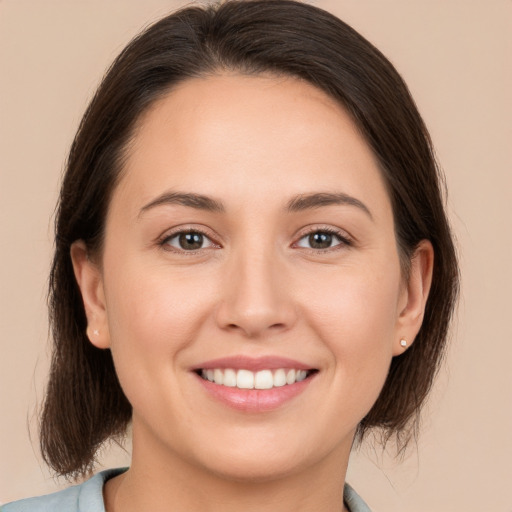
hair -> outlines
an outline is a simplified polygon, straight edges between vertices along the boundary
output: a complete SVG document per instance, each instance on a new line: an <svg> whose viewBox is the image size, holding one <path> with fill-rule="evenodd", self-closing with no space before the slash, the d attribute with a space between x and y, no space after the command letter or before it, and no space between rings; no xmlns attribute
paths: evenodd
<svg viewBox="0 0 512 512"><path fill-rule="evenodd" d="M404 274L420 240L431 240L435 255L432 284L421 329L409 351L392 360L387 379L377 401L359 425L358 440L373 428L384 433L384 443L394 435L405 445L417 425L419 411L429 391L443 355L448 329L458 291L458 269L454 246L444 209L441 186L444 182L435 159L431 139L404 81L386 58L375 47L345 23L322 9L292 0L240 0L211 5L186 7L160 20L133 39L112 64L87 109L70 150L55 219L55 249L49 282L49 308L53 347L50 375L40 421L40 441L44 459L58 474L76 478L91 471L98 450L106 440L123 438L133 411L118 382L110 350L96 349L86 337L87 322L80 291L74 276L70 253L71 243L83 239L90 253L101 254L106 214L111 196L123 170L123 156L143 113L181 81L228 71L251 75L262 73L295 77L311 83L344 106L377 158L392 204L396 237Z"/></svg>

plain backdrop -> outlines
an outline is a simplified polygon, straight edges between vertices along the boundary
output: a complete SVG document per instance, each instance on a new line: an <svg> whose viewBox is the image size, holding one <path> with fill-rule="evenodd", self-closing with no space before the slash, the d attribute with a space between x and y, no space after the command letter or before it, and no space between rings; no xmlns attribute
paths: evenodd
<svg viewBox="0 0 512 512"><path fill-rule="evenodd" d="M401 462L368 445L352 456L348 479L376 512L512 512L512 283L512 151L512 66L512 1L506 0L320 0L311 2L333 12L363 34L389 57L407 82L431 132L449 186L448 209L457 238L462 272L462 294L448 357L424 415L421 437ZM42 398L48 365L47 329L45 296L52 242L52 215L66 153L83 112L107 66L128 41L145 25L186 3L182 1L144 0L0 0L0 476L0 502L48 492L68 484L52 479L39 458L36 409ZM103 466L128 465L128 455L118 448L103 452Z"/></svg>

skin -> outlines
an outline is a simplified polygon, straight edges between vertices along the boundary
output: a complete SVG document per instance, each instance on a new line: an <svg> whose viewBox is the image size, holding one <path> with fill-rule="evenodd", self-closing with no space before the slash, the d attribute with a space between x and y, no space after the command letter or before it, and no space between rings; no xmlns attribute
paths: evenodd
<svg viewBox="0 0 512 512"><path fill-rule="evenodd" d="M106 219L105 243L101 257L93 258L80 240L73 245L71 254L89 322L88 335L95 346L112 351L120 382L133 408L133 457L130 471L106 483L104 494L108 512L144 510L231 511L342 511L342 489L356 427L378 398L392 358L407 350L399 344L403 337L411 344L420 328L431 279L433 252L429 241L418 245L407 282L402 278L390 201L375 158L343 107L311 85L293 78L221 74L186 81L154 105L140 120L119 184L114 192ZM319 370L305 391L275 410L261 413L233 410L206 394L191 367L207 360L240 354L254 357L269 355L294 358ZM362 204L330 204L291 211L286 207L296 196L333 192L345 194ZM167 192L202 194L222 204L224 211L211 211L157 200ZM201 230L206 236L202 248L192 252L179 247L178 230ZM330 247L311 249L309 233L335 230Z"/></svg>

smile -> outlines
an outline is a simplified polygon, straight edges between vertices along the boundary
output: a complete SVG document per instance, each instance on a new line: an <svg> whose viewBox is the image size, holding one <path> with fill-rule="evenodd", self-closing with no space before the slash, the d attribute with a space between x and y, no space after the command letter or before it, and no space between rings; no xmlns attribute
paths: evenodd
<svg viewBox="0 0 512 512"><path fill-rule="evenodd" d="M291 385L304 380L315 370L291 369L280 368L278 369L265 369L254 372L246 369L241 369L237 370L229 368L210 368L200 370L198 373L203 379L218 385L228 387L235 387L239 389L253 389L262 390L269 389Z"/></svg>
<svg viewBox="0 0 512 512"><path fill-rule="evenodd" d="M245 413L258 413L269 412L280 408L291 402L309 389L317 379L320 370L306 363L284 357L276 356L249 357L241 355L200 362L196 367L191 369L202 389L206 392L206 396L211 398L216 402Z"/></svg>

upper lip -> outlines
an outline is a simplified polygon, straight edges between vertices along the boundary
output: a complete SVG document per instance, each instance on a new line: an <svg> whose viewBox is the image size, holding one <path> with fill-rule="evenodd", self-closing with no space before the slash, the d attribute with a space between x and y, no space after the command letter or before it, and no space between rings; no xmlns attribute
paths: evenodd
<svg viewBox="0 0 512 512"><path fill-rule="evenodd" d="M208 360L193 367L194 371L205 369L244 369L255 372L261 370L270 369L268 370L285 369L311 370L315 368L296 360L277 356L250 357L241 355Z"/></svg>

